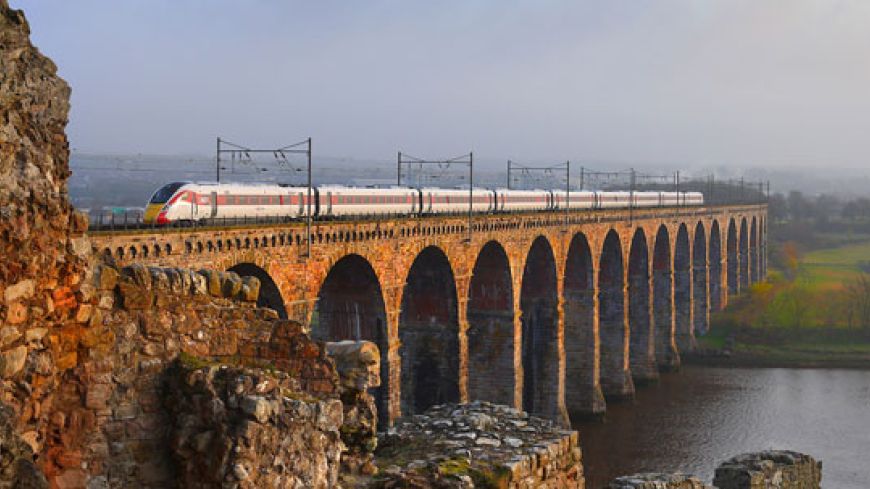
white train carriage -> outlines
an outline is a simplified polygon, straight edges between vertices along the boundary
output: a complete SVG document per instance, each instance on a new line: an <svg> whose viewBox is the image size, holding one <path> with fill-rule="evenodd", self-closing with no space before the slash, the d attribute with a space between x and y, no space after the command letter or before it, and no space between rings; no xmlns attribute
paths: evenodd
<svg viewBox="0 0 870 489"><path fill-rule="evenodd" d="M595 193L597 209L618 208L629 208L631 200L631 192L605 192L599 191Z"/></svg>
<svg viewBox="0 0 870 489"><path fill-rule="evenodd" d="M495 192L497 200L495 210L501 212L538 211L542 211L551 209L553 204L553 196L551 191L543 190L521 190L497 189Z"/></svg>
<svg viewBox="0 0 870 489"><path fill-rule="evenodd" d="M580 210L585 209L596 209L596 196L594 192L588 191L572 191L569 193L563 190L555 190L552 192L553 196L553 209L565 209L566 196L569 200L568 204L570 209L576 209Z"/></svg>
<svg viewBox="0 0 870 489"><path fill-rule="evenodd" d="M336 217L356 215L411 215L417 213L420 205L420 190L400 187L388 188L348 187L344 186L321 186L317 188L319 199L319 216L324 217L332 216Z"/></svg>
<svg viewBox="0 0 870 489"><path fill-rule="evenodd" d="M684 205L691 206L699 206L705 204L703 193L699 192L683 192Z"/></svg>
<svg viewBox="0 0 870 489"><path fill-rule="evenodd" d="M207 183L173 182L162 187L153 194L146 209L144 220L146 224L168 224L174 222L190 222L208 219L230 219L264 217L285 217L289 219L304 217L307 211L307 188L286 186L271 184L229 184ZM312 201L312 214L316 211L315 206L316 202Z"/></svg>
<svg viewBox="0 0 870 489"><path fill-rule="evenodd" d="M632 193L632 205L636 208L644 208L659 207L663 205L663 192L644 191Z"/></svg>
<svg viewBox="0 0 870 489"><path fill-rule="evenodd" d="M424 188L420 190L423 214L459 213L468 211L470 193L468 189ZM472 211L478 213L485 213L494 211L496 206L496 193L492 190L480 188L474 188L472 192Z"/></svg>

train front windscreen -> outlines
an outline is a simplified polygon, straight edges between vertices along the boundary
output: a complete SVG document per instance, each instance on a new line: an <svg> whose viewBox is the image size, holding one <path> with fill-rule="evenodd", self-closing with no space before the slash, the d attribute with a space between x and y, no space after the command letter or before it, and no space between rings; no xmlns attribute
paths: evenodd
<svg viewBox="0 0 870 489"><path fill-rule="evenodd" d="M153 223L159 214L163 206L175 193L186 182L174 182L165 185L156 191L150 199L145 211L144 218L144 223Z"/></svg>

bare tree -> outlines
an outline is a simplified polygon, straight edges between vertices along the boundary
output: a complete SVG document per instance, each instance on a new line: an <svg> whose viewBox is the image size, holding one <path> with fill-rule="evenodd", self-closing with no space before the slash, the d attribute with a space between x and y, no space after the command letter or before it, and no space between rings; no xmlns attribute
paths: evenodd
<svg viewBox="0 0 870 489"><path fill-rule="evenodd" d="M861 273L852 281L846 287L846 294L848 306L848 315L850 327L854 325L866 329L870 329L870 276L866 273Z"/></svg>

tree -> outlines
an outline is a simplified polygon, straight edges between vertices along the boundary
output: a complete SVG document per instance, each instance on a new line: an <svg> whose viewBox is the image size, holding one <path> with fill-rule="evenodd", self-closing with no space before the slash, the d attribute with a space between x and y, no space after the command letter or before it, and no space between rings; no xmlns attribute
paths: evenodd
<svg viewBox="0 0 870 489"><path fill-rule="evenodd" d="M776 193L770 196L768 206L768 215L772 222L781 222L788 218L788 204L785 197L782 193Z"/></svg>
<svg viewBox="0 0 870 489"><path fill-rule="evenodd" d="M835 216L842 205L839 199L835 196L825 194L821 194L816 199L810 210L815 218L819 222L827 222L830 218Z"/></svg>
<svg viewBox="0 0 870 489"><path fill-rule="evenodd" d="M808 217L810 213L810 205L801 191L790 191L788 197L788 205L789 213L792 219L797 221L801 221Z"/></svg>
<svg viewBox="0 0 870 489"><path fill-rule="evenodd" d="M870 276L866 273L862 273L846 286L846 293L848 304L848 319L850 327L858 326L864 329L870 329Z"/></svg>
<svg viewBox="0 0 870 489"><path fill-rule="evenodd" d="M848 201L844 206L841 212L842 218L849 220L855 220L859 217L860 213L860 209L858 205L855 201Z"/></svg>

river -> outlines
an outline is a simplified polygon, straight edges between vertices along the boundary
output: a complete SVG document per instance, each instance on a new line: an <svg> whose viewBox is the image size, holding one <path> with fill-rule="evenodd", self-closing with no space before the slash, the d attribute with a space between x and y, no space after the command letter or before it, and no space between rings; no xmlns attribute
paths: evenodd
<svg viewBox="0 0 870 489"><path fill-rule="evenodd" d="M636 401L618 404L609 404L605 421L580 422L575 426L580 432L588 489L598 489L615 476L648 471L684 472L696 475L710 483L715 468L720 462L736 454L773 448L791 449L808 454L823 462L823 487L841 489L870 489L870 371L822 369L772 369L708 368L689 366L677 373L664 375L659 383L638 388Z"/></svg>

